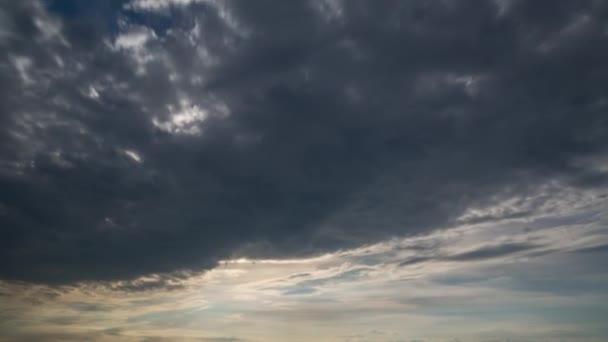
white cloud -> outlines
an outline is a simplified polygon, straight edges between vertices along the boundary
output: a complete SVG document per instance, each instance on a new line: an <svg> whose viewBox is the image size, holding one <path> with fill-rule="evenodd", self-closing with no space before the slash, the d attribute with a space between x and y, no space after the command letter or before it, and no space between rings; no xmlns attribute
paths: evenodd
<svg viewBox="0 0 608 342"><path fill-rule="evenodd" d="M115 46L118 48L134 50L138 50L142 49L147 42L151 40L156 38L155 32L151 29L146 27L138 26L134 26L129 31L119 34L115 41Z"/></svg>
<svg viewBox="0 0 608 342"><path fill-rule="evenodd" d="M208 0L134 0L126 5L127 8L137 10L158 10L165 9L171 6L186 6L198 2L200 3Z"/></svg>
<svg viewBox="0 0 608 342"><path fill-rule="evenodd" d="M31 59L27 57L23 56L19 56L12 59L13 64L19 75L21 79L24 84L31 84L33 81L29 73L31 67L33 63Z"/></svg>
<svg viewBox="0 0 608 342"><path fill-rule="evenodd" d="M133 150L124 150L125 155L126 155L134 161L138 163L142 163L143 161L143 159L141 155L135 151Z"/></svg>
<svg viewBox="0 0 608 342"><path fill-rule="evenodd" d="M153 29L141 26L132 26L127 31L122 33L117 36L112 47L116 50L122 50L131 55L137 66L137 71L139 75L145 73L145 67L146 63L154 59L155 57L153 53L147 49L146 45L157 38L157 37Z"/></svg>
<svg viewBox="0 0 608 342"><path fill-rule="evenodd" d="M172 134L191 135L201 135L201 124L211 117L224 118L230 114L229 109L222 103L212 99L203 105L194 104L188 99L183 96L177 105L167 105L168 113L168 118L160 118L156 117L152 119L152 124L161 130Z"/></svg>
<svg viewBox="0 0 608 342"><path fill-rule="evenodd" d="M54 40L65 46L69 47L70 45L63 35L63 29L61 21L55 18L51 17L46 13L41 10L42 14L34 19L34 23L41 33L43 40L48 41L52 41Z"/></svg>
<svg viewBox="0 0 608 342"><path fill-rule="evenodd" d="M175 134L198 135L201 133L199 125L201 123L208 117L208 112L197 105L191 105L189 106L185 106L179 110L175 110L171 107L170 117L166 120L154 118L153 123L156 127L164 131Z"/></svg>
<svg viewBox="0 0 608 342"><path fill-rule="evenodd" d="M99 98L99 94L95 87L91 86L89 86L89 89L87 93L87 96L93 99L97 99Z"/></svg>

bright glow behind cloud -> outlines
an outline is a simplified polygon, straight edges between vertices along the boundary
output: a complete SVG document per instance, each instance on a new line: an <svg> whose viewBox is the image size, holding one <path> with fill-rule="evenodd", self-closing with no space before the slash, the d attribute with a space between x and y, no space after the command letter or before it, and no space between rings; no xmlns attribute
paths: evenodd
<svg viewBox="0 0 608 342"><path fill-rule="evenodd" d="M221 266L206 273L143 277L137 280L59 288L3 284L2 292L15 292L15 286L22 286L19 296L8 298L2 306L8 314L3 328L16 336L34 336L13 324L24 320L36 325L39 333L50 336L57 327L72 335L91 334L99 339L137 340L149 336L171 339L238 337L245 340L280 341L287 339L298 341L393 341L398 340L449 341L456 337L469 341L516 339L549 340L560 337L567 341L595 341L592 336L602 330L602 324L594 319L584 325L569 323L577 318L567 312L579 310L604 310L603 304L608 299L602 289L608 285L608 277L591 251L608 245L607 216L601 213L606 203L596 199L579 208L563 211L558 217L541 214L491 223L465 225L423 236L392 240L359 248L306 259L236 259L221 262ZM560 268L572 269L569 278L560 277ZM579 198L594 198L594 193L578 193ZM570 267L585 262L585 269ZM545 315L550 311L563 314Z"/></svg>

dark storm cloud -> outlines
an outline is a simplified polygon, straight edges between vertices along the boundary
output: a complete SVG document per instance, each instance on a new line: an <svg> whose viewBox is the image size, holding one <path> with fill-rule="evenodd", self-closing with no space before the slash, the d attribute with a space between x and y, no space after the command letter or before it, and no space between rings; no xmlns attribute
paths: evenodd
<svg viewBox="0 0 608 342"><path fill-rule="evenodd" d="M4 52L0 58L0 278L51 283L127 279L145 274L206 269L232 254L283 257L304 255L350 247L398 235L423 232L453 222L468 208L507 196L524 196L549 179L581 187L605 185L606 175L598 166L606 152L608 99L606 25L608 6L599 1L441 1L377 2L367 1L229 2L194 1L188 6L171 6L160 11L124 6L120 1L84 7L71 2L10 1L1 4L0 43Z"/></svg>

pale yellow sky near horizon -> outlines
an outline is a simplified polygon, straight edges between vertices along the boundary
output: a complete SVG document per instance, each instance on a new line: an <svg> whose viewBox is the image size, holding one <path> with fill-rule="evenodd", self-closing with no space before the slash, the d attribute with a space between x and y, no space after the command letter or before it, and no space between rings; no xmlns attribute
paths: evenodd
<svg viewBox="0 0 608 342"><path fill-rule="evenodd" d="M605 226L607 215L597 211L605 205L590 193L571 198L570 210L550 221L543 215L494 223L466 224L423 235L391 240L351 250L345 250L305 259L228 260L210 271L186 276L150 276L131 281L81 284L61 287L7 283L1 283L2 341L25 340L55 341L78 340L107 341L407 341L488 341L555 341L558 337L565 341L601 341L593 336L603 330L601 321L607 311L608 296L600 289L608 282L608 275L600 262L584 251L608 242ZM472 215L504 210L505 202L491 208L478 208ZM567 281L559 272L567 268L574 279ZM593 315L582 320L581 313ZM572 265L587 265L575 269Z"/></svg>

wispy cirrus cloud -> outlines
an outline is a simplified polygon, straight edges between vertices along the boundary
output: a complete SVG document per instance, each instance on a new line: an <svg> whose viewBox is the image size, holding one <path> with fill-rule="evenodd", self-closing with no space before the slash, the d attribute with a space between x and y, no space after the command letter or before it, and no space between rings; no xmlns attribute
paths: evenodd
<svg viewBox="0 0 608 342"><path fill-rule="evenodd" d="M558 335L570 337L565 340L591 339L602 334L601 322L593 319L581 326L574 314L581 311L602 313L608 276L602 270L601 258L608 236L603 228L606 216L595 211L599 203L592 204L566 212L559 218L544 215L463 225L425 235L390 240L380 243L305 259L236 259L223 261L220 267L202 274L187 273L143 278L127 282L93 283L70 287L49 288L25 285L17 292L11 283L3 284L3 293L23 293L6 301L5 312L19 312L20 316L10 317L5 325L22 320L39 320L38 328L49 332L56 328L71 330L86 325L100 334L106 334L104 327L115 326L113 339L136 340L157 331L159 340L180 336L217 336L230 327L237 337L251 340L280 341L287 337L282 329L291 330L293 326L305 326L307 331L298 331L296 339L351 340L384 341L418 339L426 341L446 341L453 337L479 342L490 337L541 340ZM569 269L569 277L562 277L562 269ZM359 333L343 335L344 330ZM582 217L594 217L592 223ZM551 311L563 313L548 316Z"/></svg>

